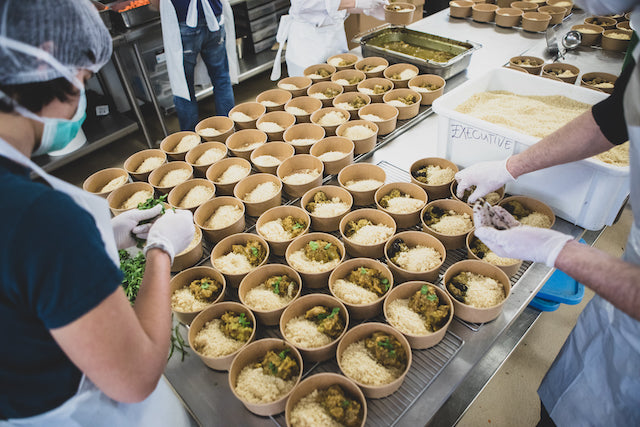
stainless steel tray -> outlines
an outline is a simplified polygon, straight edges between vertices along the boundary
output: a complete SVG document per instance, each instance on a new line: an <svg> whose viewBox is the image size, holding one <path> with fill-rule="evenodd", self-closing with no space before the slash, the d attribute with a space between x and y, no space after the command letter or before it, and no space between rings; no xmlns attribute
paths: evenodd
<svg viewBox="0 0 640 427"><path fill-rule="evenodd" d="M151 8L150 5L146 5L138 7L121 12L120 10L124 9L131 1L124 1L116 3L110 5L110 9L112 13L111 17L114 22L121 27L128 28L134 27L156 20L160 18L159 12Z"/></svg>
<svg viewBox="0 0 640 427"><path fill-rule="evenodd" d="M391 63L409 63L418 67L421 73L428 74L435 74L447 79L465 70L468 66L473 52L482 47L479 43L468 41L460 41L414 30L401 26L392 26L387 24L356 36L353 41L360 44L363 57L378 56L385 58ZM454 54L453 58L446 62L438 62L424 59L379 46L375 43L402 41L413 45Z"/></svg>

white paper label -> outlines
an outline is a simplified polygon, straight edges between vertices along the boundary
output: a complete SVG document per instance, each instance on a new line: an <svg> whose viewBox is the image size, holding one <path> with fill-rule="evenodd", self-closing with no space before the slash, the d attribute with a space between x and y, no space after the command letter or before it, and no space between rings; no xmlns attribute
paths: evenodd
<svg viewBox="0 0 640 427"><path fill-rule="evenodd" d="M465 167L481 161L496 160L503 159L513 154L516 143L516 141L505 136L452 120L449 125L449 158L455 159L455 162Z"/></svg>
<svg viewBox="0 0 640 427"><path fill-rule="evenodd" d="M96 116L104 116L109 115L109 106L107 105L97 105L95 111L96 109Z"/></svg>
<svg viewBox="0 0 640 427"><path fill-rule="evenodd" d="M156 54L156 62L157 64L161 64L166 62L166 54L163 52L159 54Z"/></svg>

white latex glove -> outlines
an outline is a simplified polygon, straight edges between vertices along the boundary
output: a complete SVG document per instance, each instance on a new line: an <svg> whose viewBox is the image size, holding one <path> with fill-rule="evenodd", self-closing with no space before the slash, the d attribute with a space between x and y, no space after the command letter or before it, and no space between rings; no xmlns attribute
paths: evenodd
<svg viewBox="0 0 640 427"><path fill-rule="evenodd" d="M555 267L555 261L558 255L568 241L572 240L571 236L549 229L521 225L503 208L497 206L491 208L494 215L482 215L479 210L474 208L474 222L476 226L474 234L496 254L501 257L520 259L544 263L550 267ZM509 228L501 230L494 228L496 220L502 224L506 223Z"/></svg>
<svg viewBox="0 0 640 427"><path fill-rule="evenodd" d="M194 237L195 227L191 211L187 210L172 210L168 209L152 226L148 232L147 243L143 250L145 256L150 249L154 248L158 248L166 252L170 257L172 263L175 255L186 249Z"/></svg>
<svg viewBox="0 0 640 427"><path fill-rule="evenodd" d="M468 198L468 203L474 203L478 198L498 189L507 183L515 181L514 177L509 173L506 167L507 158L506 160L483 162L479 163L464 169L455 174L455 178L458 183L456 195L460 198L464 196L464 191L472 186L476 186L475 190Z"/></svg>
<svg viewBox="0 0 640 427"><path fill-rule="evenodd" d="M122 249L135 246L136 242L134 235L141 239L146 239L146 234L152 225L151 223L139 225L139 222L151 219L161 214L162 206L157 205L151 209L145 210L134 209L122 213L111 220L113 230L117 248Z"/></svg>
<svg viewBox="0 0 640 427"><path fill-rule="evenodd" d="M356 9L362 9L363 13L379 20L385 20L384 6L390 3L386 0L356 0Z"/></svg>

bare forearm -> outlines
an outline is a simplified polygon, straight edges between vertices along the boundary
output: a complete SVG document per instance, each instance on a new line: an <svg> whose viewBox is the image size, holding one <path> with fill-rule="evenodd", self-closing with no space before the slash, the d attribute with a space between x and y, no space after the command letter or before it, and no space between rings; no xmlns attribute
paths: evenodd
<svg viewBox="0 0 640 427"><path fill-rule="evenodd" d="M356 0L341 0L340 3L338 10L351 9L355 8L356 2Z"/></svg>
<svg viewBox="0 0 640 427"><path fill-rule="evenodd" d="M640 320L640 267L623 261L586 245L571 241L566 244L556 259L555 266L585 285L619 309L635 319Z"/></svg>
<svg viewBox="0 0 640 427"><path fill-rule="evenodd" d="M555 132L540 141L523 152L512 156L507 163L507 169L515 179L524 174L557 165L584 159L608 150L613 146L602 133L593 116L591 110L589 110Z"/></svg>

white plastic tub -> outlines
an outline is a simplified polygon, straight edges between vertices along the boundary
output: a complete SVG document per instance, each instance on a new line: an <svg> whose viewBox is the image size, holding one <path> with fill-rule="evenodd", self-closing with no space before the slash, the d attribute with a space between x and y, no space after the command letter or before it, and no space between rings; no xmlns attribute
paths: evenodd
<svg viewBox="0 0 640 427"><path fill-rule="evenodd" d="M604 93L503 68L497 68L479 78L468 81L436 100L432 108L438 115L438 155L447 158L463 168L478 162L503 159L523 151L540 139L457 112L455 108L475 93L487 91L502 90L524 95L563 95L583 103L594 104L609 96ZM524 175L506 187L509 193L527 195L538 199L550 205L559 217L590 230L598 230L607 225L611 225L616 218L629 193L629 167L617 167L592 159L586 159Z"/></svg>

